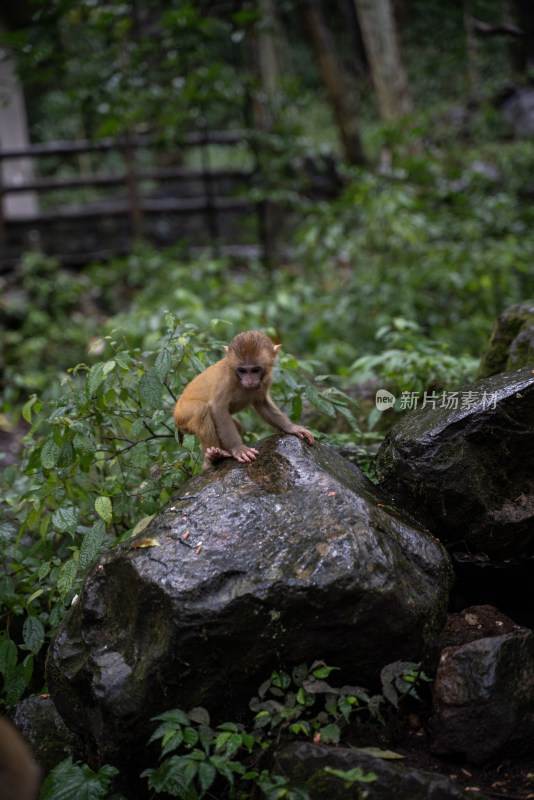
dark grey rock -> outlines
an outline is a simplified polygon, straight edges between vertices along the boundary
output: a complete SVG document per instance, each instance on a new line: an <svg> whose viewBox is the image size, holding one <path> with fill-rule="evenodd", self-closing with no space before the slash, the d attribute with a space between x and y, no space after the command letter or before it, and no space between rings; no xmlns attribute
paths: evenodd
<svg viewBox="0 0 534 800"><path fill-rule="evenodd" d="M86 741L88 752L96 748L113 764L142 747L153 727L150 718L168 708L204 706L219 720L237 718L273 668L321 659L341 669L348 682L366 684L376 681L382 666L396 659L418 660L430 651L444 622L451 577L450 559L440 544L402 519L363 474L327 445L307 446L294 437L273 436L259 443L260 456L254 464L242 465L230 460L191 479L135 541L127 542L107 552L89 572L78 602L66 616L50 648L47 669L48 685L63 718ZM157 546L137 547L139 540L156 540Z"/></svg>
<svg viewBox="0 0 534 800"><path fill-rule="evenodd" d="M445 648L442 653L434 687L433 711L434 751L440 754L462 754L474 763L481 764L508 756L517 756L533 750L534 738L534 632L524 629L496 637L480 639L458 647Z"/></svg>
<svg viewBox="0 0 534 800"><path fill-rule="evenodd" d="M484 348L477 376L480 379L502 372L514 370L526 366L534 367L534 301L526 301L509 307L500 315Z"/></svg>
<svg viewBox="0 0 534 800"><path fill-rule="evenodd" d="M31 696L17 703L13 710L12 719L17 728L31 745L34 756L42 768L45 775L55 766L74 752L80 744L75 736L69 731L50 697Z"/></svg>
<svg viewBox="0 0 534 800"><path fill-rule="evenodd" d="M277 765L282 773L306 789L311 800L345 800L349 798L361 800L363 789L366 800L473 800L484 796L475 792L463 789L445 776L402 766L393 761L383 759L354 749L329 747L321 744L297 743L286 746L277 756ZM343 779L325 773L325 767L345 772L359 767L365 775L373 774L376 778L369 782L356 782L347 788Z"/></svg>
<svg viewBox="0 0 534 800"><path fill-rule="evenodd" d="M499 558L521 552L534 538L534 375L529 367L510 373L502 374L474 383L459 390L459 408L429 406L407 414L387 435L377 455L376 470L380 484L394 499L395 503L406 509L442 541L458 548ZM476 400L471 407L461 407L461 400L469 395Z"/></svg>

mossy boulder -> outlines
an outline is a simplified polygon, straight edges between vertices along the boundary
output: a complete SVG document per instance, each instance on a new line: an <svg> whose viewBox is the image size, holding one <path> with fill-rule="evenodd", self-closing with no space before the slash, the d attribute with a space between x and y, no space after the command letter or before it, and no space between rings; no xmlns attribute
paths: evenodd
<svg viewBox="0 0 534 800"><path fill-rule="evenodd" d="M482 379L496 374L530 365L534 366L534 299L510 306L500 315L484 348L476 378Z"/></svg>

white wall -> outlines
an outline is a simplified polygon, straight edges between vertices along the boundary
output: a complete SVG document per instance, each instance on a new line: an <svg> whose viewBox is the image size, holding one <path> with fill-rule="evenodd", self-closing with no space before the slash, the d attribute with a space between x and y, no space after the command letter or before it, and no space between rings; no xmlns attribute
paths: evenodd
<svg viewBox="0 0 534 800"><path fill-rule="evenodd" d="M13 149L26 147L29 143L25 103L22 90L11 61L0 59L0 149ZM9 195L2 200L5 219L22 218L28 218L34 216L38 211L36 195L32 192ZM7 159L2 161L1 181L3 186L18 185L32 179L32 165L30 159ZM0 32L6 31L0 19Z"/></svg>

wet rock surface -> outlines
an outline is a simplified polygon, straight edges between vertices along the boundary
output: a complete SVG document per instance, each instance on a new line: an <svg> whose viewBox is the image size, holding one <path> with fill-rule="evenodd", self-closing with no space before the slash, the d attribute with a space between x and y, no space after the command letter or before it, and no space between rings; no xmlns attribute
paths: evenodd
<svg viewBox="0 0 534 800"><path fill-rule="evenodd" d="M519 630L521 626L495 608L489 605L470 606L459 613L448 613L445 626L441 632L439 638L440 649L452 646L456 647L482 638L493 637Z"/></svg>
<svg viewBox="0 0 534 800"><path fill-rule="evenodd" d="M30 745L34 756L45 774L51 769L70 755L78 747L79 743L74 735L69 731L50 697L31 696L17 703L12 714L12 722Z"/></svg>
<svg viewBox="0 0 534 800"><path fill-rule="evenodd" d="M303 784L309 793L310 800L343 800L347 798L361 799L363 789L367 800L434 800L456 800L481 798L481 794L464 789L445 776L400 765L394 761L373 756L355 749L330 747L311 743L289 744L278 756L277 762L283 773ZM375 775L372 781L355 782L349 787L342 778L325 773L325 768L347 772L358 767L365 776Z"/></svg>
<svg viewBox="0 0 534 800"><path fill-rule="evenodd" d="M500 315L495 324L482 355L477 377L481 379L501 372L510 371L526 366L534 365L534 299L510 306Z"/></svg>
<svg viewBox="0 0 534 800"><path fill-rule="evenodd" d="M405 509L450 547L500 558L525 550L534 539L534 373L529 367L511 373L501 374L472 384L459 392L460 398L471 397L472 405L454 408L428 406L410 413L388 433L377 455L376 468L381 487L393 497L396 504Z"/></svg>
<svg viewBox="0 0 534 800"><path fill-rule="evenodd" d="M246 467L230 460L190 480L137 538L108 551L88 573L78 602L68 613L50 647L47 674L50 691L62 716L85 743L87 751L118 765L127 757L134 761L152 731L150 717L172 707L206 706L215 717L235 718L273 668L321 658L341 668L340 676L364 685L374 682L384 664L399 659L417 660L432 650L444 621L452 574L448 556L440 544L401 518L363 474L325 444L309 448L294 437L273 436L259 443L260 458Z"/></svg>
<svg viewBox="0 0 534 800"><path fill-rule="evenodd" d="M534 738L534 632L524 629L496 637L484 638L457 647L445 648L442 652L434 688L433 712L434 750L440 754L463 754L471 762L478 764L509 756L518 756L532 751Z"/></svg>

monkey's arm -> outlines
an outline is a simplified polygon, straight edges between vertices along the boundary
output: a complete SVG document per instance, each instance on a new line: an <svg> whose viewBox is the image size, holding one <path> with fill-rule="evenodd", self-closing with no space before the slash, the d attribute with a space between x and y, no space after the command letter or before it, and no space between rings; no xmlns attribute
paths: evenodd
<svg viewBox="0 0 534 800"><path fill-rule="evenodd" d="M229 412L227 406L214 400L210 405L211 416L214 421L218 437L223 449L227 451L237 460L243 463L247 463L253 461L259 453L256 449L245 445L238 430L237 425Z"/></svg>
<svg viewBox="0 0 534 800"><path fill-rule="evenodd" d="M274 404L268 392L262 401L255 404L256 409L261 418L270 425L286 433L294 435L312 445L314 444L314 438L310 431L301 426L295 424Z"/></svg>

